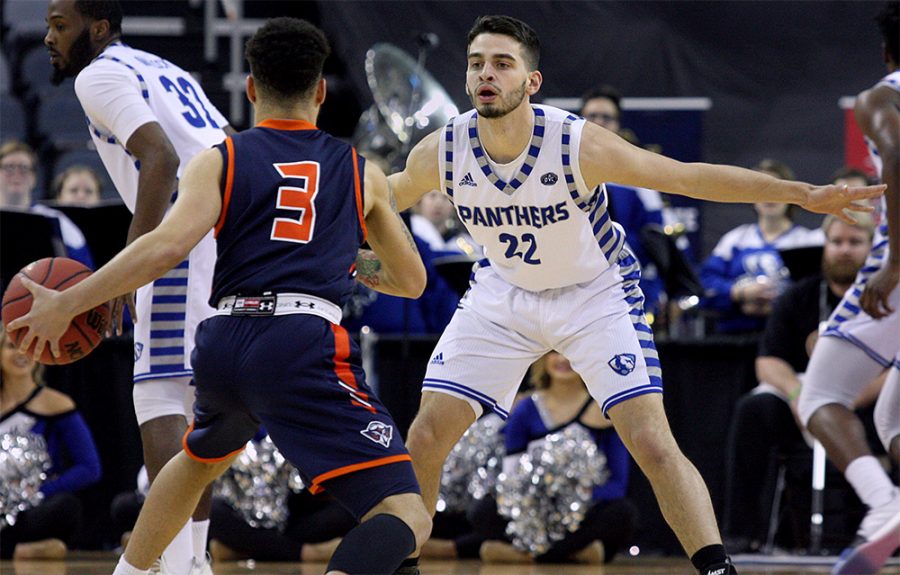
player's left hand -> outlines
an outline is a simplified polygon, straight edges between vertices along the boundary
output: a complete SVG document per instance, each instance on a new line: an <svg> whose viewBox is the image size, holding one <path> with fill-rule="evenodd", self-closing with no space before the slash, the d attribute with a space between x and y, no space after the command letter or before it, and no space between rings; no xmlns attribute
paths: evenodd
<svg viewBox="0 0 900 575"><path fill-rule="evenodd" d="M66 333L74 314L67 315L60 304L59 297L60 292L47 288L25 277L21 277L22 284L33 296L32 306L29 312L23 316L12 321L7 326L8 333L24 327L28 329L19 344L19 351L26 354L31 344L35 343L33 354L34 359L38 360L41 356L45 346L49 344L51 352L54 357L60 357L61 353L58 340Z"/></svg>
<svg viewBox="0 0 900 575"><path fill-rule="evenodd" d="M832 214L851 225L856 224L856 219L847 210L859 212L874 212L874 206L868 200L882 196L887 186L882 184L862 187L849 187L845 185L830 185L813 187L809 192L807 201L800 206L812 212L826 214Z"/></svg>
<svg viewBox="0 0 900 575"><path fill-rule="evenodd" d="M888 263L870 277L863 290L860 300L860 304L863 310L874 318L878 319L896 311L889 305L889 295L897 286L900 279L900 265L892 265Z"/></svg>
<svg viewBox="0 0 900 575"><path fill-rule="evenodd" d="M111 316L112 320L107 329L106 336L110 337L113 335L122 335L124 332L124 311L127 305L131 318L132 323L137 323L138 319L135 302L135 294L134 292L115 298L111 303Z"/></svg>

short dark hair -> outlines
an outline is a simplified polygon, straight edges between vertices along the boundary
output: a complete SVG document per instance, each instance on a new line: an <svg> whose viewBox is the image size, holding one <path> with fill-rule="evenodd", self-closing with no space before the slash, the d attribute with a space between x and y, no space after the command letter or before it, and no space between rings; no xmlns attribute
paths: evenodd
<svg viewBox="0 0 900 575"><path fill-rule="evenodd" d="M522 45L526 64L532 71L538 68L540 57L540 41L535 31L525 23L517 19L503 15L479 16L475 21L467 36L467 50L478 35L485 33L499 34L511 37Z"/></svg>
<svg viewBox="0 0 900 575"><path fill-rule="evenodd" d="M95 21L106 20L109 22L110 30L111 34L120 35L122 31L123 10L119 0L75 0L74 8L83 16L89 18Z"/></svg>
<svg viewBox="0 0 900 575"><path fill-rule="evenodd" d="M324 63L330 52L330 46L323 32L308 21L289 17L279 17L267 21L246 43L245 56L249 63L254 80L267 94L277 98L293 100L308 96L322 75Z"/></svg>
<svg viewBox="0 0 900 575"><path fill-rule="evenodd" d="M896 0L890 0L875 19L881 31L888 55L892 58L894 64L900 65L900 3Z"/></svg>
<svg viewBox="0 0 900 575"><path fill-rule="evenodd" d="M622 98L620 92L611 86L603 84L592 88L582 95L581 100L581 107L583 108L588 101L594 99L605 99L611 101L614 105L617 111L621 114L621 100Z"/></svg>

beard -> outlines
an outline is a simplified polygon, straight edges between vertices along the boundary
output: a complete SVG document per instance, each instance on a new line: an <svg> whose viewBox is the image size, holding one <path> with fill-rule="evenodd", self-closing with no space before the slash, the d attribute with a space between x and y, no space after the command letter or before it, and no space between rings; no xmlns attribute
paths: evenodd
<svg viewBox="0 0 900 575"><path fill-rule="evenodd" d="M825 278L839 285L849 285L853 283L859 270L862 266L862 262L858 263L854 261L845 259L832 261L823 258L822 265L822 270Z"/></svg>
<svg viewBox="0 0 900 575"><path fill-rule="evenodd" d="M523 82L520 88L510 93L508 97L502 94L498 98L499 102L486 104L479 104L477 100L477 94L469 93L470 100L477 111L482 117L491 119L503 117L519 106L525 97L525 92L526 82Z"/></svg>
<svg viewBox="0 0 900 575"><path fill-rule="evenodd" d="M51 82L54 86L58 86L67 78L76 76L80 71L90 63L94 56L94 50L90 40L89 30L86 27L73 43L70 48L69 54L65 65L61 67L54 66L51 78Z"/></svg>

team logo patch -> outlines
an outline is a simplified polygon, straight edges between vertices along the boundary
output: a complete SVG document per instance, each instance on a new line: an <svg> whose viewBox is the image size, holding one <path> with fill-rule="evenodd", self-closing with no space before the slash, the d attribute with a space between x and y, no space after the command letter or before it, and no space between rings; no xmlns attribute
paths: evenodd
<svg viewBox="0 0 900 575"><path fill-rule="evenodd" d="M381 445L386 448L388 448L392 439L393 431L393 427L378 421L371 421L365 430L360 431L361 434L372 441Z"/></svg>
<svg viewBox="0 0 900 575"><path fill-rule="evenodd" d="M439 352L431 359L430 364L435 365L444 365L444 361L442 352Z"/></svg>
<svg viewBox="0 0 900 575"><path fill-rule="evenodd" d="M476 182L475 182L473 177L470 172L467 172L463 178L458 182L458 186L473 186L473 187L477 186Z"/></svg>
<svg viewBox="0 0 900 575"><path fill-rule="evenodd" d="M627 375L633 371L636 365L636 357L634 354L626 353L615 355L611 360L608 361L608 365L617 373L623 376Z"/></svg>
<svg viewBox="0 0 900 575"><path fill-rule="evenodd" d="M136 362L141 358L144 346L144 344L139 342L134 344L134 361Z"/></svg>
<svg viewBox="0 0 900 575"><path fill-rule="evenodd" d="M558 180L558 176L553 172L549 172L542 175L540 179L541 183L548 186L555 184Z"/></svg>
<svg viewBox="0 0 900 575"><path fill-rule="evenodd" d="M256 297L237 297L230 309L230 314L234 316L269 316L274 315L276 304L276 295L265 295Z"/></svg>

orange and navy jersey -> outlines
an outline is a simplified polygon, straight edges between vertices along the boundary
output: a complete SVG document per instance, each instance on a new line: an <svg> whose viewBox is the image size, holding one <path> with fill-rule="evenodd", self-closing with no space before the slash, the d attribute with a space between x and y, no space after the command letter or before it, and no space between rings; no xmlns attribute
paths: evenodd
<svg viewBox="0 0 900 575"><path fill-rule="evenodd" d="M352 267L366 234L363 211L363 188L364 160L353 148L307 122L296 120L266 120L255 127L229 138L217 147L225 159L222 180L223 208L215 229L218 256L215 268L210 304L215 306L222 297L238 295L259 295L265 293L304 293L322 298L342 306L353 286Z"/></svg>

